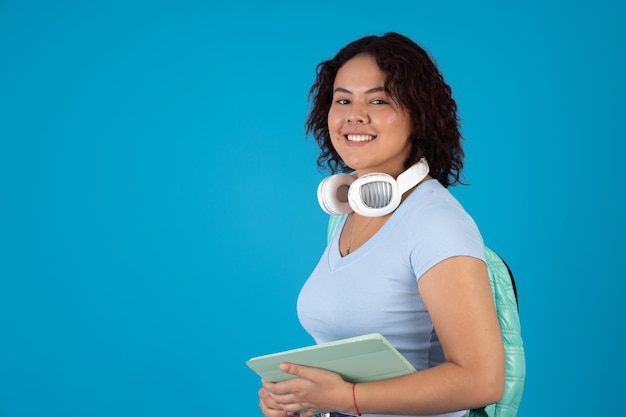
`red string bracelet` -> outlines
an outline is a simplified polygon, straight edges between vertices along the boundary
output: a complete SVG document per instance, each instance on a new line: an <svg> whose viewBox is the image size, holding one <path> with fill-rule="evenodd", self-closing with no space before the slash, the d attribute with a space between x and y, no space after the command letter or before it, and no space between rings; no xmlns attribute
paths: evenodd
<svg viewBox="0 0 626 417"><path fill-rule="evenodd" d="M357 414L359 417L363 415L361 413L359 410L357 405L355 393L355 389L356 383L353 383L352 392L353 396L353 400L354 404Z"/></svg>

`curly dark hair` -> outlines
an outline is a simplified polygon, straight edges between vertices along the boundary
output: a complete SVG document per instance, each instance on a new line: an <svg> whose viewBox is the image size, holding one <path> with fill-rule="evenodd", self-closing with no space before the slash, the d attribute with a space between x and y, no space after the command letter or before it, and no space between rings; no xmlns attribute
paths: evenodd
<svg viewBox="0 0 626 417"><path fill-rule="evenodd" d="M413 124L411 138L411 152L405 164L406 169L423 157L427 158L430 168L430 175L441 183L445 187L462 183L460 179L463 166L464 151L461 145L462 138L456 103L451 94L451 89L446 83L434 62L426 51L410 39L398 33L390 32L380 36L367 36L350 43L340 50L334 58L321 62L316 69L316 79L309 92L309 99L311 107L305 126L307 135L312 134L321 150L316 163L320 169L328 168L332 173L345 172L349 170L332 145L327 120L333 97L333 86L337 72L346 62L358 55L372 56L381 70L387 75L385 85L386 93L402 107L408 110Z"/></svg>

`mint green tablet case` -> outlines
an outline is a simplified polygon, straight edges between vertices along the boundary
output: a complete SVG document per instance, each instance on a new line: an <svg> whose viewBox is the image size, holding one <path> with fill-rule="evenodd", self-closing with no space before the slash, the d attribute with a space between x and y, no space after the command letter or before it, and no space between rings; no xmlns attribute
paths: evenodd
<svg viewBox="0 0 626 417"><path fill-rule="evenodd" d="M280 371L278 367L281 362L289 362L329 370L339 374L348 382L367 382L400 376L416 372L415 368L380 334L374 333L336 341L252 358L245 363L264 379L271 382L278 382L294 378L294 376Z"/></svg>

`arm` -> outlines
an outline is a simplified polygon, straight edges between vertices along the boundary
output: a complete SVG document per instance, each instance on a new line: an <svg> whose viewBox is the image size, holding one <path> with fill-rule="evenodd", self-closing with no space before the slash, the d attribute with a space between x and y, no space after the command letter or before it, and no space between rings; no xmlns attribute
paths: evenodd
<svg viewBox="0 0 626 417"><path fill-rule="evenodd" d="M478 407L493 403L499 400L503 392L505 372L503 347L486 266L482 261L469 257L453 257L438 264L426 273L418 282L419 289L439 337L447 361L441 365L410 375L390 380L357 385L357 398L361 412L399 414L435 414Z"/></svg>
<svg viewBox="0 0 626 417"><path fill-rule="evenodd" d="M473 408L496 402L502 395L504 383L504 356L501 337L491 291L486 265L478 259L460 256L444 260L429 270L418 282L420 293L429 312L443 348L447 361L438 366L406 376L380 381L357 384L355 393L360 413L378 414L428 415ZM287 365L284 371L300 377L295 379L275 384L264 384L263 390L268 401L287 412L306 410L337 411L355 413L352 397L352 385L330 372L294 365ZM276 417L289 415L271 414ZM314 413L301 414L306 417Z"/></svg>

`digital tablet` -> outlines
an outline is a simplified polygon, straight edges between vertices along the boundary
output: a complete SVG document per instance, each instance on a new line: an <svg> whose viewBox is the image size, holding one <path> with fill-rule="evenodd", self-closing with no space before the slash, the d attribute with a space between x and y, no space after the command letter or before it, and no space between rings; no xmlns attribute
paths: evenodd
<svg viewBox="0 0 626 417"><path fill-rule="evenodd" d="M294 376L280 371L278 367L281 362L287 362L330 370L342 376L344 380L355 383L372 381L391 378L416 372L415 368L379 333L364 335L276 353L252 358L246 362L249 367L265 380L272 382L278 382L294 378Z"/></svg>

